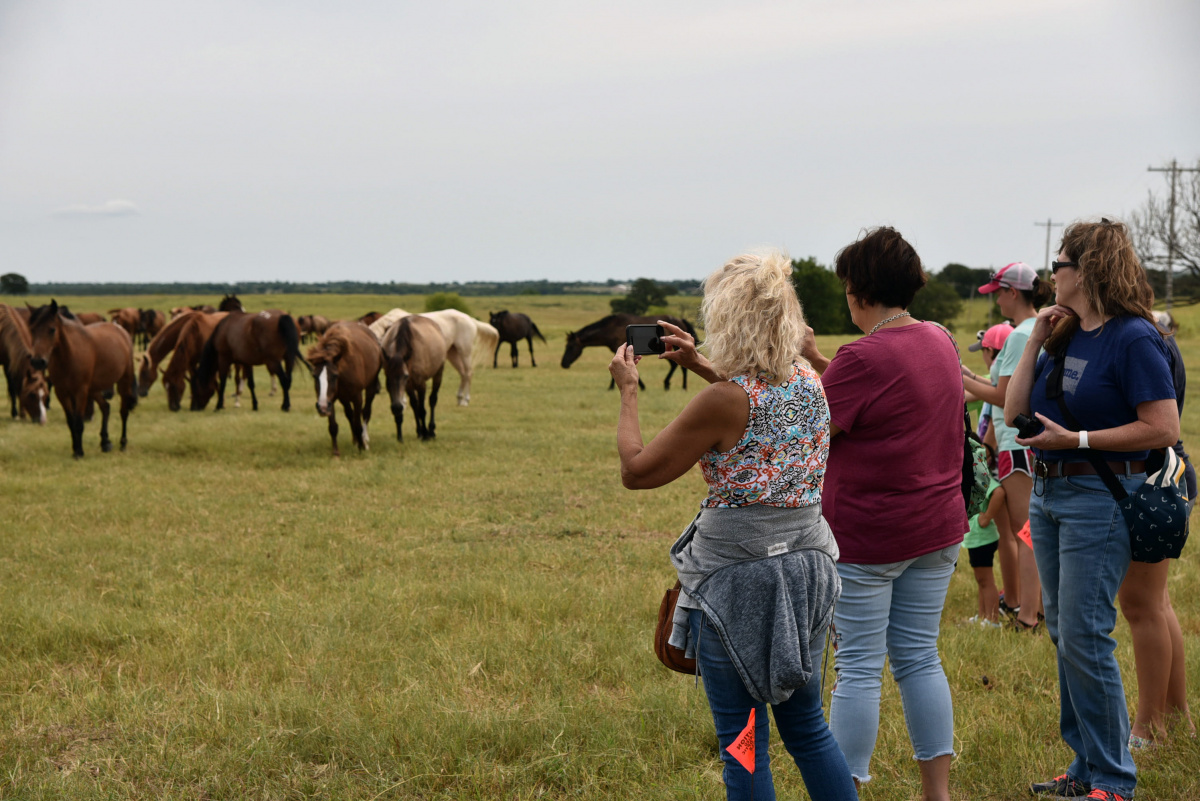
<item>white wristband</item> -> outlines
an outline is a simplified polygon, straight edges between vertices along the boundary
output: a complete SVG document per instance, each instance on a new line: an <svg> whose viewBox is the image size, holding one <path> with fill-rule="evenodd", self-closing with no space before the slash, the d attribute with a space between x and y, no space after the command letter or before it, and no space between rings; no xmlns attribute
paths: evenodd
<svg viewBox="0 0 1200 801"><path fill-rule="evenodd" d="M1079 440L1078 449L1089 449L1088 438L1088 432L1082 430L1078 432L1079 436Z"/></svg>

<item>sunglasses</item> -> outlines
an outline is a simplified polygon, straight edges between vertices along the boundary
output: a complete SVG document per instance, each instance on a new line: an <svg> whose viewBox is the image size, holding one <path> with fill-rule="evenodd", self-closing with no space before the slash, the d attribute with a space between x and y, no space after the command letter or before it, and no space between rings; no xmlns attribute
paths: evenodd
<svg viewBox="0 0 1200 801"><path fill-rule="evenodd" d="M1067 267L1078 268L1078 263L1074 261L1053 261L1051 264L1051 268L1052 275L1056 275L1061 268Z"/></svg>

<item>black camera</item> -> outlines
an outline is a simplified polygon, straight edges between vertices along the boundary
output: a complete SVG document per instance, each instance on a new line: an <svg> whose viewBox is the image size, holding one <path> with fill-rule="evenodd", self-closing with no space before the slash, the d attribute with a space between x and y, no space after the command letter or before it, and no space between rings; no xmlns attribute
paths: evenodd
<svg viewBox="0 0 1200 801"><path fill-rule="evenodd" d="M1044 430L1044 425L1037 419L1024 414L1018 414L1014 419L1014 427L1017 429L1019 438L1027 439L1035 436Z"/></svg>
<svg viewBox="0 0 1200 801"><path fill-rule="evenodd" d="M635 324L626 326L626 343L632 347L634 355L640 355L661 354L665 352L666 347L661 338L666 333L661 325L653 324Z"/></svg>

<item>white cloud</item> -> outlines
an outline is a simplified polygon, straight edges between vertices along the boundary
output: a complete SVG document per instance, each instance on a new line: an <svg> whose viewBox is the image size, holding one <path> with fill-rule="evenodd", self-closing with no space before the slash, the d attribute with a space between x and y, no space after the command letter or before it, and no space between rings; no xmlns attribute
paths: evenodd
<svg viewBox="0 0 1200 801"><path fill-rule="evenodd" d="M78 204L65 207L56 211L55 215L61 217L120 217L137 215L141 213L136 205L131 201L119 199L112 199L98 205L88 205Z"/></svg>

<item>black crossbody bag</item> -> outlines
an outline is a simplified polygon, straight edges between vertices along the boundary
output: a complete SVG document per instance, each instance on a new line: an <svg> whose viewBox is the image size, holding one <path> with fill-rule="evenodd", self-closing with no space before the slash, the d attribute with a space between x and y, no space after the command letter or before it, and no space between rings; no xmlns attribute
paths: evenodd
<svg viewBox="0 0 1200 801"><path fill-rule="evenodd" d="M1131 494L1126 491L1105 459L1090 449L1084 449L1083 453L1120 507L1129 529L1132 561L1154 563L1170 558L1178 558L1189 534L1188 499L1182 482L1185 466L1172 448L1151 450L1147 463L1148 479ZM1046 383L1046 398L1056 402L1064 420L1073 432L1081 430L1081 426L1066 405L1063 388L1065 352L1052 357L1053 366Z"/></svg>

